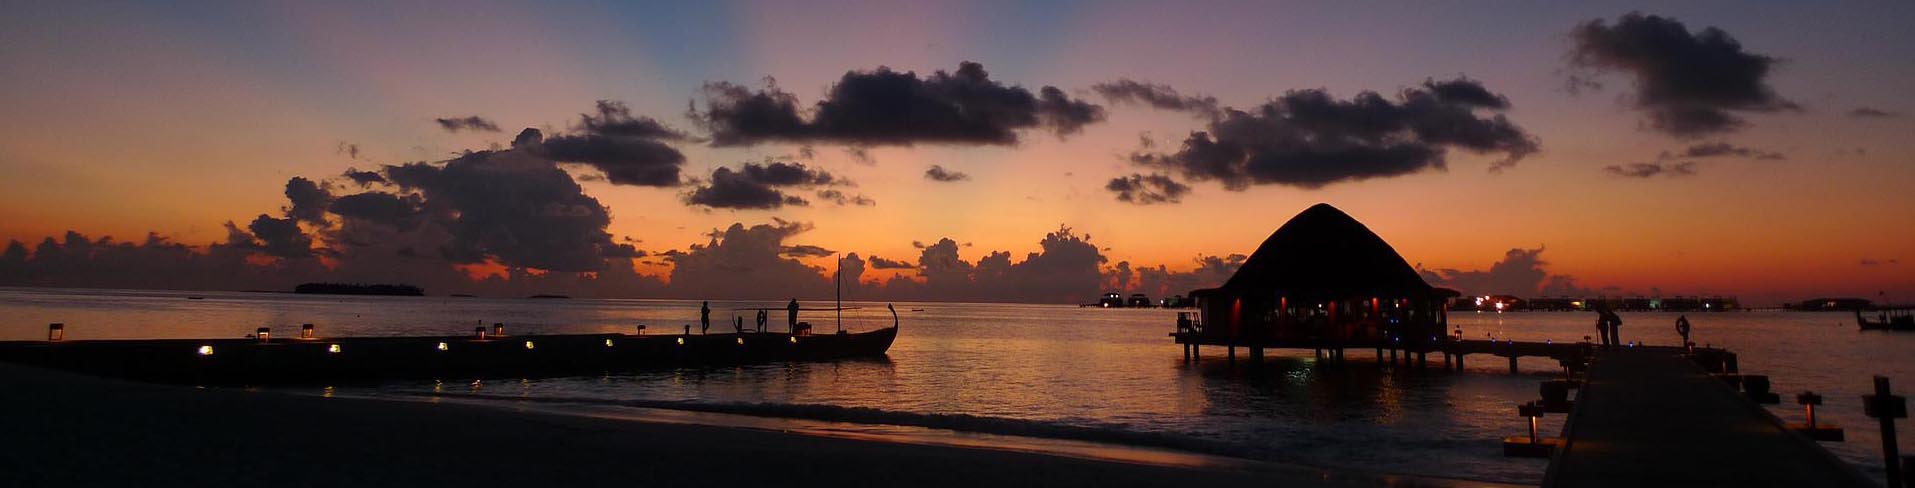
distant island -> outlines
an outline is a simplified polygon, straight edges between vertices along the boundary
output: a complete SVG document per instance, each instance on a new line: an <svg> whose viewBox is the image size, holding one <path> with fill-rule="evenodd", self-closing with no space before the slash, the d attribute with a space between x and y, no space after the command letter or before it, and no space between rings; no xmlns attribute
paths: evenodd
<svg viewBox="0 0 1915 488"><path fill-rule="evenodd" d="M310 283L299 284L292 293L300 294L370 295L393 296L423 296L424 292L420 287L409 285L379 284Z"/></svg>
<svg viewBox="0 0 1915 488"><path fill-rule="evenodd" d="M546 294L539 294L527 297L533 299L567 299L572 298L566 295Z"/></svg>

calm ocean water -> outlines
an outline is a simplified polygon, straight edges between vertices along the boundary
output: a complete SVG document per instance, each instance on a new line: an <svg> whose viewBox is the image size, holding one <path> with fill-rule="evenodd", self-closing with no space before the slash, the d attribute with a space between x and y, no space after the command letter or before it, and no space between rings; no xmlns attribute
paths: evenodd
<svg viewBox="0 0 1915 488"><path fill-rule="evenodd" d="M887 360L670 369L618 376L455 383L407 382L344 388L374 395L447 392L831 419L1167 447L1257 459L1350 469L1522 483L1539 482L1547 461L1503 458L1498 438L1526 431L1514 405L1537 397L1537 382L1556 368L1551 360L1524 360L1522 374L1511 375L1500 358L1474 358L1466 374L1397 372L1375 364L1368 351L1351 351L1345 367L1318 367L1308 351L1277 352L1261 366L1226 364L1220 348L1206 348L1203 362L1187 364L1168 337L1176 314L1165 310L1110 310L1047 305L898 303L904 326ZM261 293L0 289L0 340L42 340L47 322L64 322L70 339L239 337L262 325L293 334L301 323L316 323L321 336L463 334L479 323L504 322L511 334L629 332L639 323L660 334L696 322L699 302L668 300L563 300L307 296ZM1692 314L1697 341L1738 351L1744 373L1768 374L1783 396L1810 389L1826 396L1823 417L1848 428L1848 442L1823 445L1880 478L1879 438L1859 402L1875 373L1894 378L1900 391L1915 391L1915 335L1857 331L1849 315L1776 312ZM1570 313L1453 314L1469 338L1574 341L1593 333L1593 314ZM1624 314L1624 339L1664 345L1677 343L1672 314ZM882 304L848 302L842 323L854 332L889 325ZM782 306L782 302L713 301L714 329L727 327L733 309ZM1786 420L1800 421L1801 411L1787 400L1771 410ZM806 319L828 333L834 316L807 312ZM1903 426L1902 446L1915 449L1913 428ZM1551 434L1562 426L1560 416L1544 418Z"/></svg>

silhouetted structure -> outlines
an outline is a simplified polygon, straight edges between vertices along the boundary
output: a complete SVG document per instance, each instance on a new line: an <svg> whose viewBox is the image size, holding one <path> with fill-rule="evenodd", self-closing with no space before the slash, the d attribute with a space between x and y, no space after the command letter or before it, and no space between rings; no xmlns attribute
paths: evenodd
<svg viewBox="0 0 1915 488"><path fill-rule="evenodd" d="M1196 332L1179 340L1194 343L1251 347L1254 356L1264 347L1300 347L1329 349L1383 347L1426 349L1447 338L1445 300L1456 292L1432 287L1386 242L1347 214L1327 204L1317 204L1294 217L1266 239L1227 282L1217 288L1192 291L1201 315Z"/></svg>
<svg viewBox="0 0 1915 488"><path fill-rule="evenodd" d="M367 295L400 296L423 296L424 292L420 287L410 285L378 284L313 283L305 283L295 287L292 293L301 294Z"/></svg>

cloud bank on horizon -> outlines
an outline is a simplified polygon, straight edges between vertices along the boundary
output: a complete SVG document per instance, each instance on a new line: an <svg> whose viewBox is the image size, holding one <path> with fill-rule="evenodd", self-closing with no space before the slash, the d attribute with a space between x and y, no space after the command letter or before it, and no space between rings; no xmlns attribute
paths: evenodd
<svg viewBox="0 0 1915 488"><path fill-rule="evenodd" d="M436 161L397 162L323 178L292 177L285 186L286 207L240 222L225 222L225 241L192 247L151 232L142 242L123 242L71 232L32 247L13 241L0 258L0 284L182 288L283 289L303 281L408 282L438 290L502 295L559 292L584 296L648 296L774 298L829 290L829 270L805 262L840 254L797 241L812 225L770 217L770 223L747 225L741 220L682 250L641 251L637 239L608 233L613 211L579 185L581 180L674 193L684 206L710 212L770 212L790 207L878 205L839 169L808 162L813 145L841 146L864 164L874 164L866 148L927 146L1015 148L1035 135L1065 139L1107 121L1112 108L1134 107L1188 114L1197 128L1163 148L1150 138L1123 156L1124 169L1102 186L1117 203L1172 206L1196 195L1196 185L1214 182L1231 193L1272 186L1302 191L1448 169L1452 152L1492 157L1488 172L1504 171L1543 150L1540 138L1507 115L1516 106L1508 96L1471 77L1431 78L1386 94L1367 90L1342 99L1321 88L1292 89L1241 109L1212 97L1121 77L1074 93L1049 84L1031 88L993 78L981 63L965 61L951 71L898 71L885 66L847 71L809 102L770 79L756 89L724 81L707 82L684 115L688 130L637 112L621 101L601 100L565 128L524 128L510 142ZM1568 60L1577 86L1593 90L1605 74L1630 78L1627 102L1652 130L1691 144L1647 161L1591 168L1621 179L1695 175L1706 159L1787 160L1781 152L1716 139L1748 127L1750 114L1800 112L1802 106L1778 94L1768 79L1781 60L1748 50L1726 32L1711 26L1695 32L1672 18L1630 12L1612 21L1595 18L1573 26ZM1199 255L1190 272L1116 262L1086 236L1063 227L1038 239L1039 251L1017 258L1004 250L966 258L949 236L922 246L915 262L844 252L836 264L863 295L897 299L1076 302L1108 289L1167 295L1221 283L1242 261L1242 255ZM1424 270L1427 279L1477 292L1544 293L1578 291L1571 277L1546 275L1540 249L1515 249L1488 271ZM803 156L719 165L704 173L688 173L685 148L735 148L800 145ZM448 134L510 134L491 118L462 111L430 121ZM922 179L939 184L972 181L972 173L929 164ZM1856 120L1900 118L1899 112L1860 106L1846 113ZM634 265L670 267L662 274L639 274ZM888 279L864 279L867 269L892 273ZM1110 107L1085 100L1094 94Z"/></svg>

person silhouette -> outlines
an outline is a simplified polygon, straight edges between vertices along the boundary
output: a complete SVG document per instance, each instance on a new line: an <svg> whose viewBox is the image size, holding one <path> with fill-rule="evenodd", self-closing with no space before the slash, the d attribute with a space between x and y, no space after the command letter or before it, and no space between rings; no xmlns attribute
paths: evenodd
<svg viewBox="0 0 1915 488"><path fill-rule="evenodd" d="M711 325L710 318L711 311L709 307L709 302L707 301L702 303L701 308L701 334L709 333L708 332Z"/></svg>
<svg viewBox="0 0 1915 488"><path fill-rule="evenodd" d="M743 317L734 316L735 322L734 326L735 332L740 334L744 333L744 321Z"/></svg>
<svg viewBox="0 0 1915 488"><path fill-rule="evenodd" d="M1612 311L1607 312L1609 328L1609 334L1615 346L1621 346L1625 344L1620 337L1620 327L1622 323L1620 316Z"/></svg>
<svg viewBox="0 0 1915 488"><path fill-rule="evenodd" d="M799 303L795 298L791 299L786 308L788 316L788 329L795 333L797 331L798 315L800 308Z"/></svg>
<svg viewBox="0 0 1915 488"><path fill-rule="evenodd" d="M1680 315L1676 321L1676 328L1682 340L1682 345L1686 347L1690 344L1691 329L1691 325L1685 315Z"/></svg>
<svg viewBox="0 0 1915 488"><path fill-rule="evenodd" d="M1596 323L1596 327L1599 332L1601 345L1605 347L1612 345L1611 337L1609 331L1607 310L1597 310L1598 316Z"/></svg>
<svg viewBox="0 0 1915 488"><path fill-rule="evenodd" d="M768 314L766 310L762 309L757 311L755 319L756 321L756 331L761 333L766 331L766 328L768 320Z"/></svg>

